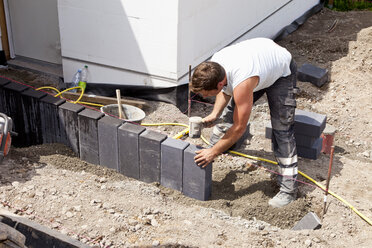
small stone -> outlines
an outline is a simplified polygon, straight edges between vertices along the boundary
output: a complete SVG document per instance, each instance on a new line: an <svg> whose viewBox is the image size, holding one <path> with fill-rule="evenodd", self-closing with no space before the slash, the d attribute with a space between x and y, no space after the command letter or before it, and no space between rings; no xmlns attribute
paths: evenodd
<svg viewBox="0 0 372 248"><path fill-rule="evenodd" d="M155 227L159 225L157 220L156 219L152 219L151 221L151 225Z"/></svg>
<svg viewBox="0 0 372 248"><path fill-rule="evenodd" d="M304 242L306 246L306 247L310 247L312 245L312 241L310 239L306 239L308 240L304 240L306 241Z"/></svg>
<svg viewBox="0 0 372 248"><path fill-rule="evenodd" d="M314 239L313 237L313 241L316 243L320 243L321 242L319 238L315 237Z"/></svg>
<svg viewBox="0 0 372 248"><path fill-rule="evenodd" d="M331 238L335 238L336 236L336 234L335 233L331 233L330 236Z"/></svg>
<svg viewBox="0 0 372 248"><path fill-rule="evenodd" d="M100 183L104 183L107 182L107 179L104 177L100 178L99 181Z"/></svg>
<svg viewBox="0 0 372 248"><path fill-rule="evenodd" d="M67 210L66 215L69 219L70 218L74 216L74 214L72 212L68 211Z"/></svg>
<svg viewBox="0 0 372 248"><path fill-rule="evenodd" d="M154 240L152 244L152 246L159 246L160 245L160 241L156 240Z"/></svg>
<svg viewBox="0 0 372 248"><path fill-rule="evenodd" d="M79 205L77 206L75 206L73 207L75 211L80 212L81 210L81 206Z"/></svg>
<svg viewBox="0 0 372 248"><path fill-rule="evenodd" d="M113 214L115 213L115 210L113 209L108 209L108 213Z"/></svg>
<svg viewBox="0 0 372 248"><path fill-rule="evenodd" d="M114 227L112 227L108 230L113 234L116 232L116 228Z"/></svg>
<svg viewBox="0 0 372 248"><path fill-rule="evenodd" d="M88 225L82 225L81 228L83 229L87 229L88 227Z"/></svg>
<svg viewBox="0 0 372 248"><path fill-rule="evenodd" d="M13 183L12 181L12 186L14 187L18 187L20 183L18 181L14 181Z"/></svg>
<svg viewBox="0 0 372 248"><path fill-rule="evenodd" d="M138 224L135 226L135 229L136 231L140 230L143 226L144 225Z"/></svg>

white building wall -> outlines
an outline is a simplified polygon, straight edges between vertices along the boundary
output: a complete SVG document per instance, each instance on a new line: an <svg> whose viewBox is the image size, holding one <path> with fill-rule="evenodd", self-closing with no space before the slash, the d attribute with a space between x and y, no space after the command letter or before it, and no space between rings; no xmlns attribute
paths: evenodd
<svg viewBox="0 0 372 248"><path fill-rule="evenodd" d="M263 0L257 1L245 0L110 0L58 0L58 9L61 39L64 75L65 81L70 81L74 73L86 63L89 67L89 74L88 81L92 83L105 83L131 85L142 85L166 87L187 83L187 74L189 65L195 66L207 59L215 52L234 41L258 36L272 38L280 29L289 24L319 2L319 0Z"/></svg>

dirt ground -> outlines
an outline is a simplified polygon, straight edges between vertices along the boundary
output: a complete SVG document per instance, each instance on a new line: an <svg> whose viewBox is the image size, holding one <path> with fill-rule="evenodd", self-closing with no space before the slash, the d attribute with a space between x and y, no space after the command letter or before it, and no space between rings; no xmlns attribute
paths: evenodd
<svg viewBox="0 0 372 248"><path fill-rule="evenodd" d="M220 155L213 164L213 177L212 196L209 201L203 202L188 198L179 193L156 184L147 184L126 177L108 169L79 160L68 148L58 144L11 149L11 153L0 167L0 207L31 219L95 247L149 247L153 246L174 247L372 247L372 227L342 202L332 196L328 197L329 208L322 220L322 228L314 231L290 231L294 224L311 211L322 217L324 192L299 175L299 197L296 201L281 209L274 209L268 206L268 201L278 191L272 171L276 170L275 165L266 164L229 154ZM301 92L298 97L298 108L328 115L327 123L336 127L335 154L330 189L347 201L368 218L372 220L372 188L371 184L372 148L372 11L337 12L325 9L313 16L296 31L278 43L290 51L299 66L309 63L329 70L330 81L320 88L306 82L297 82ZM269 139L265 139L265 123L269 121L268 106L263 97L254 106L250 120L253 137L249 143L239 151L248 154L274 160ZM159 102L150 102L144 123L180 122L187 123L187 116L172 105ZM318 160L299 159L299 169L325 186L330 155L322 154ZM45 85L52 84L46 77L29 72L10 68L0 71L0 75L35 85ZM193 102L192 115L206 116L211 110L213 105ZM182 127L160 126L151 128L172 136L181 131ZM189 142L205 146L201 139L185 138ZM203 129L203 136L209 137L211 129Z"/></svg>

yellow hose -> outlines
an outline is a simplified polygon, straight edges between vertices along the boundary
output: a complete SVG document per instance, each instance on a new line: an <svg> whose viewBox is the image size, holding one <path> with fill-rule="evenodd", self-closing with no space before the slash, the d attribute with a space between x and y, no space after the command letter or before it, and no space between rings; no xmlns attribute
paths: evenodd
<svg viewBox="0 0 372 248"><path fill-rule="evenodd" d="M35 90L47 89L51 89L57 92L57 93L61 93L60 92L57 88L49 86L43 86L45 87L40 87Z"/></svg>
<svg viewBox="0 0 372 248"><path fill-rule="evenodd" d="M175 139L179 139L185 135L189 133L189 127L187 127L187 128L183 130L174 136L172 137Z"/></svg>
<svg viewBox="0 0 372 248"><path fill-rule="evenodd" d="M361 213L353 206L341 197L329 190L328 189L328 193L345 204L370 225L372 225L372 221L367 217ZM229 149L229 153L235 154L241 156L254 160L258 161L262 161L277 165L279 164L275 161L270 160L258 157L248 155L238 152L230 150ZM313 179L306 174L298 170L298 173L310 181L323 190L326 191L326 188L318 182ZM203 136L201 137L205 143L209 144L209 143Z"/></svg>

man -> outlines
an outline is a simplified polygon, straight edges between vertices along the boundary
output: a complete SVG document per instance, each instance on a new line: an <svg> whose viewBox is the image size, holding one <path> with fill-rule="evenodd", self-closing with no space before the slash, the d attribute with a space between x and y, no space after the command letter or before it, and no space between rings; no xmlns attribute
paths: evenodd
<svg viewBox="0 0 372 248"><path fill-rule="evenodd" d="M296 199L297 157L296 145L294 135L294 118L296 103L295 97L296 83L296 66L291 55L285 48L281 47L271 40L264 38L254 38L225 48L214 54L210 61L204 62L197 66L192 76L191 89L194 93L200 93L203 97L216 96L214 107L211 113L203 119L204 123L212 125L215 120L219 118L224 109L224 121L231 122L224 125L215 125L211 139L212 147L196 151L195 161L198 165L204 167L213 161L215 157L227 150L237 142L244 135L249 119L253 103L266 93L270 110L272 129L272 139L274 154L280 167L278 179L280 190L276 196L268 202L272 207L283 207Z"/></svg>

